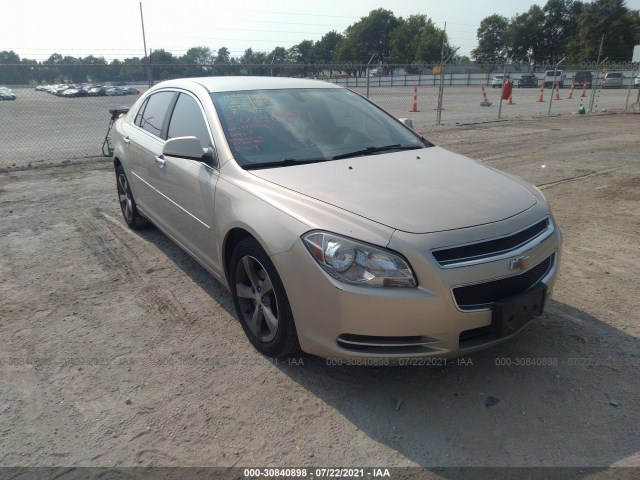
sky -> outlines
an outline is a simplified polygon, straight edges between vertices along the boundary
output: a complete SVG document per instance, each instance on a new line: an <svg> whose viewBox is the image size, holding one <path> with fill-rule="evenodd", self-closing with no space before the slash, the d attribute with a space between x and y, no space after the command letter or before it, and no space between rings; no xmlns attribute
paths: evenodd
<svg viewBox="0 0 640 480"><path fill-rule="evenodd" d="M177 56L184 54L189 47L204 46L216 51L224 45L234 57L240 57L247 47L257 51L270 51L277 46L288 48L305 40L316 41L332 29L341 32L374 9L383 8L390 10L397 16L407 17L413 14L425 14L441 28L446 27L451 45L460 47L459 54L468 56L477 43L476 32L482 19L495 13L510 17L528 10L533 3L543 6L547 1L497 0L282 0L268 2L261 0L224 1L206 0L142 0L147 49L166 49ZM105 2L57 2L49 0L3 0L3 13L0 17L0 50L13 50L23 58L45 60L53 53L78 57L90 55L103 56L108 60L144 55L139 0L109 0ZM640 9L640 0L627 0L628 9Z"/></svg>

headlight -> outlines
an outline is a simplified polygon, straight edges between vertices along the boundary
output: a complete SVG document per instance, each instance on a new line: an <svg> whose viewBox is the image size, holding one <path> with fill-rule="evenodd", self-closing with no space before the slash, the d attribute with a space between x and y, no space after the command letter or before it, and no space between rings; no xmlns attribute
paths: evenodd
<svg viewBox="0 0 640 480"><path fill-rule="evenodd" d="M387 250L327 232L314 231L305 234L302 238L307 249L322 268L333 277L340 281L351 284L364 286L412 288L417 286L414 274L407 262L399 255Z"/></svg>

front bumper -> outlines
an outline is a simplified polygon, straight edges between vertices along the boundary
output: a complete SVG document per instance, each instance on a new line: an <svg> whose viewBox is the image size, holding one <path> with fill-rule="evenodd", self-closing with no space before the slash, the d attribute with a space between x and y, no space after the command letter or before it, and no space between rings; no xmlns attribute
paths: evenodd
<svg viewBox="0 0 640 480"><path fill-rule="evenodd" d="M420 286L411 289L358 287L338 282L323 271L315 262L301 241L296 242L293 248L272 258L285 286L294 317L301 347L305 352L328 358L394 358L440 356L454 357L500 343L513 335L496 337L488 329L492 322L492 309L487 305L472 309L461 309L457 304L454 295L454 288L514 276L523 272L509 271L513 255L457 268L442 268L430 253L434 248L456 244L456 238L471 241L489 238L515 231L540 218L540 212L535 207L531 213L496 224L459 231L419 235L395 232L388 247L406 256L416 275ZM524 249L531 268L549 260L549 266L535 284L543 282L547 285L547 298L551 295L557 274L560 257L561 235L556 225L552 233L529 249Z"/></svg>

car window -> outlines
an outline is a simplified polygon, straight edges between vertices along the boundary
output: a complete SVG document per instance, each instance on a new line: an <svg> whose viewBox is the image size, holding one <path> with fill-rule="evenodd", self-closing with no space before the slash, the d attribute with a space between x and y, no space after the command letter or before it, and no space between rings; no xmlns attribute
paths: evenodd
<svg viewBox="0 0 640 480"><path fill-rule="evenodd" d="M156 93L150 96L145 107L140 120L139 126L150 133L161 138L163 125L168 110L176 92L169 92L165 91Z"/></svg>
<svg viewBox="0 0 640 480"><path fill-rule="evenodd" d="M143 115L143 113L145 108L148 101L148 97L143 103L138 111L134 121L135 125L139 126L140 128Z"/></svg>
<svg viewBox="0 0 640 480"><path fill-rule="evenodd" d="M236 160L240 165L249 167L276 161L311 161L328 160L360 149L396 145L409 148L425 148L420 138L377 107L355 93L345 89L321 89L261 90L212 93L212 98L220 119L227 140Z"/></svg>
<svg viewBox="0 0 640 480"><path fill-rule="evenodd" d="M208 126L206 122L199 104L195 99L186 94L182 93L178 98L171 118L168 130L168 138L172 138L186 136L195 136L200 142L203 147L208 147L213 146Z"/></svg>

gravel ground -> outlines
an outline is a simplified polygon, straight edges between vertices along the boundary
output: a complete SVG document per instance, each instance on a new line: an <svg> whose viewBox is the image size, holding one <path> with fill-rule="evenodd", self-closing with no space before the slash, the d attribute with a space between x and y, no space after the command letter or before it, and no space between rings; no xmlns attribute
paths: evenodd
<svg viewBox="0 0 640 480"><path fill-rule="evenodd" d="M423 133L436 143L527 179L541 187L551 203L565 239L560 276L546 313L515 339L499 347L435 367L409 368L353 368L328 366L324 360L304 355L280 362L264 359L252 349L234 315L230 295L189 257L153 228L136 233L125 228L116 199L114 175L108 159L89 159L38 168L6 168L0 171L0 466L427 466L438 478L455 478L437 467L476 466L579 466L605 470L613 466L640 466L640 340L640 243L640 140L638 115L623 114L502 122L435 129Z"/></svg>

